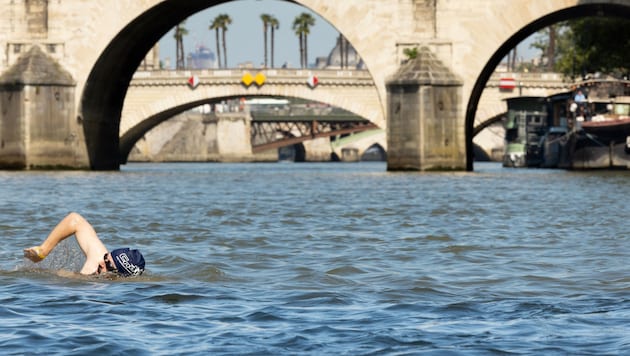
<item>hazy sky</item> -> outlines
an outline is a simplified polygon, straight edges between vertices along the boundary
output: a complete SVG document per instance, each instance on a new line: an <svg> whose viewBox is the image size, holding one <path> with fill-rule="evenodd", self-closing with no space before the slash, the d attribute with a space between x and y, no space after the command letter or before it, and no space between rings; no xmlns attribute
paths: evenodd
<svg viewBox="0 0 630 356"><path fill-rule="evenodd" d="M280 24L275 36L275 66L279 67L286 62L292 67L299 67L299 41L292 29L292 24L295 18L303 12L310 13L316 20L315 24L311 29L308 39L308 54L309 64L314 63L316 57L327 57L335 45L338 34L337 30L322 18L307 8L289 2L277 0L239 0L212 7L195 14L187 19L184 26L189 32L184 38L184 49L186 53L192 52L197 45L203 45L209 48L212 52L216 52L215 31L208 29L213 19L220 14L228 14L232 19L232 23L228 28L226 35L228 67L234 67L238 64L250 61L257 66L264 62L262 21L259 16L264 13L272 15L278 19ZM175 63L175 42L172 29L160 41L160 58L164 60L169 57L172 68ZM518 49L520 57L531 58L534 54L527 44L521 44Z"/></svg>
<svg viewBox="0 0 630 356"><path fill-rule="evenodd" d="M259 65L264 62L264 52L263 25L260 15L264 13L275 16L279 21L279 28L275 32L275 64L277 68L287 61L293 67L299 67L299 41L292 29L293 20L303 12L309 13L316 19L315 24L311 29L308 38L308 55L309 63L313 63L316 57L327 56L334 47L339 33L327 22L307 8L284 1L274 0L239 0L210 8L195 14L187 19L184 26L189 32L184 38L184 49L186 54L194 50L195 46L200 44L209 48L212 52L216 52L215 31L208 29L213 19L220 14L228 14L232 19L232 24L227 27L226 36L228 67L233 67L240 63L251 61L255 65ZM175 62L175 42L172 30L160 40L160 58L163 60L168 57L172 67Z"/></svg>

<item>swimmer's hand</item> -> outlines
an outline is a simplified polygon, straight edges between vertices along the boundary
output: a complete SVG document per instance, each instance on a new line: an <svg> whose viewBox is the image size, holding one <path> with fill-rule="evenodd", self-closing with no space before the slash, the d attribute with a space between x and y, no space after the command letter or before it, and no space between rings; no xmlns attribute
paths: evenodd
<svg viewBox="0 0 630 356"><path fill-rule="evenodd" d="M28 248L23 250L24 254L24 256L34 262L39 262L45 259L46 255L41 252L41 248L39 246L35 246L35 247Z"/></svg>

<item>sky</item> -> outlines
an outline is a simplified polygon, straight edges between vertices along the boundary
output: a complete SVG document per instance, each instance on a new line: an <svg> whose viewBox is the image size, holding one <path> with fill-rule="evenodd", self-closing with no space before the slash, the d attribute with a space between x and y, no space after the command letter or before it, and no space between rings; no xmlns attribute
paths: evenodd
<svg viewBox="0 0 630 356"><path fill-rule="evenodd" d="M184 25L189 34L184 37L184 49L185 53L193 52L197 45L204 45L216 54L215 31L208 29L213 19L218 15L224 13L229 15L233 19L226 32L227 55L228 67L234 67L241 63L250 61L257 66L264 62L264 50L263 25L260 15L264 13L275 16L279 21L279 28L275 32L275 52L274 65L279 67L286 62L292 67L299 67L300 60L299 47L299 40L292 29L293 20L303 12L311 14L315 19L315 25L311 27L310 33L308 37L308 55L309 63L314 63L316 57L327 57L334 47L338 36L338 31L322 18L307 8L289 2L276 0L239 0L212 7L195 14L187 19ZM170 58L171 66L174 66L176 57L175 42L172 29L159 41L161 61Z"/></svg>
<svg viewBox="0 0 630 356"><path fill-rule="evenodd" d="M276 0L238 0L209 8L193 15L186 20L184 26L188 31L188 35L184 36L184 49L185 53L193 52L196 46L203 45L207 47L216 55L215 31L208 29L213 19L220 14L228 14L232 19L232 24L228 26L226 33L228 67L236 67L239 63L252 62L256 67L264 63L264 52L263 25L259 15L265 13L275 16L279 21L279 28L275 33L275 54L274 63L277 68L285 63L294 68L299 67L299 41L292 29L293 20L304 11L310 14L315 18L315 24L311 29L308 38L308 56L309 64L314 63L317 57L327 57L334 47L339 33L334 27L321 17L307 8L286 1ZM160 49L160 59L165 62L168 57L172 69L176 61L175 42L172 29L159 41ZM534 51L528 47L531 37L518 47L519 56L529 59L535 56Z"/></svg>

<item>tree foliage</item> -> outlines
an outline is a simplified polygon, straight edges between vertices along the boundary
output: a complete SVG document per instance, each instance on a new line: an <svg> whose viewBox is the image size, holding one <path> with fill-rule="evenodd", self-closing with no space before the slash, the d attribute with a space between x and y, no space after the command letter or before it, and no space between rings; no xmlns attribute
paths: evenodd
<svg viewBox="0 0 630 356"><path fill-rule="evenodd" d="M564 22L555 25L555 37L550 37L550 31L552 27L542 30L530 46L541 50L546 63L551 63L553 70L563 73L568 76L575 77L598 72L618 76L628 75L630 71L630 20L622 18L587 17L581 19ZM550 44L555 45L553 51L549 50ZM552 43L551 38L556 38Z"/></svg>
<svg viewBox="0 0 630 356"><path fill-rule="evenodd" d="M308 67L308 36L310 33L310 27L315 25L315 18L308 13L302 13L295 18L292 27L295 33L299 37L300 57L301 67L304 68Z"/></svg>
<svg viewBox="0 0 630 356"><path fill-rule="evenodd" d="M183 41L183 37L188 34L188 30L184 26L186 21L182 21L180 24L176 25L174 32L174 38L176 42L176 69L185 69L185 58Z"/></svg>
<svg viewBox="0 0 630 356"><path fill-rule="evenodd" d="M260 17L263 23L263 29L264 51L264 66L267 67L268 65L268 51L269 47L268 44L268 33L270 29L271 35L271 67L274 68L274 42L275 30L279 28L279 22L277 18L272 15L268 14L261 14Z"/></svg>
<svg viewBox="0 0 630 356"><path fill-rule="evenodd" d="M417 46L413 48L406 48L403 50L403 54L407 57L408 60L411 60L417 58L418 52Z"/></svg>
<svg viewBox="0 0 630 356"><path fill-rule="evenodd" d="M227 67L226 33L228 27L232 22L231 17L227 14L220 14L216 16L209 27L209 30L215 30L217 54L219 67L221 67L221 49L220 42L222 42L223 54L223 67ZM221 41L219 35L219 34L221 31Z"/></svg>

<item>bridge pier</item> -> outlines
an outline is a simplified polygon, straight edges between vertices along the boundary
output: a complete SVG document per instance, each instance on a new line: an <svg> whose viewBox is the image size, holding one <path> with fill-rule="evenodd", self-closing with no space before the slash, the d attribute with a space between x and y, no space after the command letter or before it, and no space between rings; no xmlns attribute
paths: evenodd
<svg viewBox="0 0 630 356"><path fill-rule="evenodd" d="M89 164L81 122L76 117L74 106L75 83L71 75L37 46L33 47L19 59L15 64L0 76L0 148L0 169L36 169L61 168L84 169L89 168Z"/></svg>
<svg viewBox="0 0 630 356"><path fill-rule="evenodd" d="M462 88L463 82L447 69L427 47L419 49L417 57L406 62L387 82L388 115L387 120L388 124L387 141L388 148L387 159L387 170L392 171L441 171L466 170L465 136L462 109Z"/></svg>
<svg viewBox="0 0 630 356"><path fill-rule="evenodd" d="M187 162L246 162L277 161L278 157L277 148L267 152L253 153L251 143L251 118L246 112L209 113L184 112L162 123L146 133L138 140L134 142L134 146L130 151L126 161L134 162L170 162L174 161Z"/></svg>
<svg viewBox="0 0 630 356"><path fill-rule="evenodd" d="M331 157L332 150L330 144L330 137L321 137L315 139L303 142L306 154L305 161L310 162L325 162L330 161Z"/></svg>

